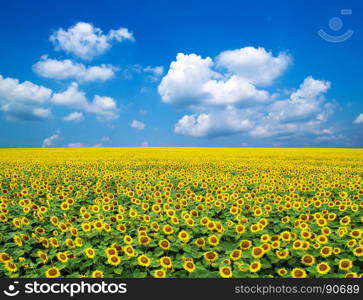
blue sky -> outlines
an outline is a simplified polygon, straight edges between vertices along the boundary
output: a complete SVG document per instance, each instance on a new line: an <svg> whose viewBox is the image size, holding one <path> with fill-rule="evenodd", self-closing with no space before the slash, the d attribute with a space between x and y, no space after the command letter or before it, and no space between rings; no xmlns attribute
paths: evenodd
<svg viewBox="0 0 363 300"><path fill-rule="evenodd" d="M0 11L0 147L145 146L315 147L363 147L362 36L363 22L361 1L225 1L30 1L6 1ZM325 40L316 33L321 29L331 36L342 37L350 29L354 34L344 41L333 43ZM352 14L342 15L341 9L351 9Z"/></svg>

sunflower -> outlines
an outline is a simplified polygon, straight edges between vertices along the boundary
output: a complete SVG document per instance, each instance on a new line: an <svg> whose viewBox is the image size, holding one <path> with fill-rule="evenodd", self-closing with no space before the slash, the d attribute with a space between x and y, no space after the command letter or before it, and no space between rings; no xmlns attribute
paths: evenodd
<svg viewBox="0 0 363 300"><path fill-rule="evenodd" d="M145 255L140 255L138 258L138 263L140 266L149 267L151 263L151 259L147 256Z"/></svg>
<svg viewBox="0 0 363 300"><path fill-rule="evenodd" d="M342 259L340 260L338 265L340 270L346 271L351 269L353 266L353 264L351 260L349 259Z"/></svg>
<svg viewBox="0 0 363 300"><path fill-rule="evenodd" d="M355 229L350 232L350 236L355 239L359 239L361 237L362 233L362 231L358 229Z"/></svg>
<svg viewBox="0 0 363 300"><path fill-rule="evenodd" d="M111 265L116 266L120 264L121 262L121 258L119 256L115 255L110 255L108 258L107 262Z"/></svg>
<svg viewBox="0 0 363 300"><path fill-rule="evenodd" d="M346 273L344 277L347 278L358 278L358 274L355 272L348 272L350 273Z"/></svg>
<svg viewBox="0 0 363 300"><path fill-rule="evenodd" d="M84 232L88 232L92 229L92 225L90 223L86 222L85 222L81 224L82 229Z"/></svg>
<svg viewBox="0 0 363 300"><path fill-rule="evenodd" d="M281 259L286 259L289 255L289 250L287 249L283 249L285 250L277 251L276 250L276 255L279 259L283 260Z"/></svg>
<svg viewBox="0 0 363 300"><path fill-rule="evenodd" d="M9 261L6 261L4 267L5 265L6 270L8 270L10 272L16 272L18 269L15 263L14 264L11 260L7 260Z"/></svg>
<svg viewBox="0 0 363 300"><path fill-rule="evenodd" d="M243 250L247 250L252 246L252 242L249 240L242 240L240 243L240 248Z"/></svg>
<svg viewBox="0 0 363 300"><path fill-rule="evenodd" d="M158 243L159 247L163 249L164 250L169 250L171 246L171 245L169 241L165 239L161 240Z"/></svg>
<svg viewBox="0 0 363 300"><path fill-rule="evenodd" d="M231 267L228 266L224 266L219 268L219 273L222 278L231 278L233 274L232 275L232 271Z"/></svg>
<svg viewBox="0 0 363 300"><path fill-rule="evenodd" d="M293 249L296 250L300 250L302 248L303 242L300 240L295 240L293 243Z"/></svg>
<svg viewBox="0 0 363 300"><path fill-rule="evenodd" d="M352 248L356 246L357 242L355 239L350 239L352 240L347 241L346 245L348 246L346 247Z"/></svg>
<svg viewBox="0 0 363 300"><path fill-rule="evenodd" d="M358 247L353 250L353 254L358 257L363 256L363 247L361 246L359 247Z"/></svg>
<svg viewBox="0 0 363 300"><path fill-rule="evenodd" d="M44 265L48 260L48 255L44 252L40 250L38 252L37 250L37 255L41 260Z"/></svg>
<svg viewBox="0 0 363 300"><path fill-rule="evenodd" d="M196 238L195 244L197 247L201 247L205 246L205 242L204 238L198 238L197 240Z"/></svg>
<svg viewBox="0 0 363 300"><path fill-rule="evenodd" d="M233 250L230 254L230 256L231 260L236 261L240 259L242 255L242 250L237 249Z"/></svg>
<svg viewBox="0 0 363 300"><path fill-rule="evenodd" d="M258 232L260 230L260 226L257 224L252 224L250 227L250 231L254 233Z"/></svg>
<svg viewBox="0 0 363 300"><path fill-rule="evenodd" d="M315 257L311 255L307 254L308 255L304 255L301 259L301 263L307 266L310 266L314 265L315 261Z"/></svg>
<svg viewBox="0 0 363 300"><path fill-rule="evenodd" d="M320 236L319 234L316 238L316 239L320 244L324 244L328 243L328 237L326 235L322 234Z"/></svg>
<svg viewBox="0 0 363 300"><path fill-rule="evenodd" d="M123 240L124 240L125 243L129 245L133 243L133 238L129 235L125 235Z"/></svg>
<svg viewBox="0 0 363 300"><path fill-rule="evenodd" d="M68 237L65 241L65 243L67 247L73 249L71 248L75 248L75 244L73 240L69 238Z"/></svg>
<svg viewBox="0 0 363 300"><path fill-rule="evenodd" d="M217 260L218 258L218 253L217 253L213 251L209 251L205 253L203 254L205 255L203 255L205 259L208 263L211 263Z"/></svg>
<svg viewBox="0 0 363 300"><path fill-rule="evenodd" d="M14 236L13 239L14 243L19 247L20 247L24 244L23 243L20 237L18 236Z"/></svg>
<svg viewBox="0 0 363 300"><path fill-rule="evenodd" d="M68 257L66 253L67 252L58 252L56 256L58 260L64 263L66 263L68 261Z"/></svg>
<svg viewBox="0 0 363 300"><path fill-rule="evenodd" d="M283 231L280 235L280 236L282 240L287 242L291 240L291 233L287 231Z"/></svg>
<svg viewBox="0 0 363 300"><path fill-rule="evenodd" d="M125 254L129 257L131 257L135 255L134 248L130 245L123 247L123 250Z"/></svg>
<svg viewBox="0 0 363 300"><path fill-rule="evenodd" d="M261 234L260 241L266 243L270 241L271 239L271 238L269 234L263 234L262 236Z"/></svg>
<svg viewBox="0 0 363 300"><path fill-rule="evenodd" d="M237 234L243 234L245 232L246 228L244 225L240 224L238 224L237 226L236 224L235 230Z"/></svg>
<svg viewBox="0 0 363 300"><path fill-rule="evenodd" d="M59 269L55 267L52 267L48 269L45 273L46 278L56 278L60 277L60 271Z"/></svg>
<svg viewBox="0 0 363 300"><path fill-rule="evenodd" d="M58 238L51 237L49 240L51 246L55 248L59 247L59 243L57 239Z"/></svg>
<svg viewBox="0 0 363 300"><path fill-rule="evenodd" d="M251 273L255 273L259 271L261 268L261 263L258 261L253 261L249 266L249 270Z"/></svg>
<svg viewBox="0 0 363 300"><path fill-rule="evenodd" d="M145 235L143 236L139 236L138 241L140 245L145 246L149 245L151 241L151 238L149 236Z"/></svg>
<svg viewBox="0 0 363 300"><path fill-rule="evenodd" d="M174 228L172 226L168 225L164 225L162 229L164 233L164 234L168 235L172 235L170 234L174 233Z"/></svg>
<svg viewBox="0 0 363 300"><path fill-rule="evenodd" d="M109 247L105 249L105 252L106 256L113 256L118 255L118 252L116 248L112 247Z"/></svg>
<svg viewBox="0 0 363 300"><path fill-rule="evenodd" d="M208 243L212 246L217 246L219 243L219 239L216 235L213 235L209 236L207 240L208 240Z"/></svg>
<svg viewBox="0 0 363 300"><path fill-rule="evenodd" d="M1 253L0 254L0 262L2 263L6 263L7 261L11 261L11 257L7 254L3 252Z"/></svg>
<svg viewBox="0 0 363 300"><path fill-rule="evenodd" d="M320 263L316 266L316 269L318 273L323 275L329 273L329 272L331 269L330 265L328 263L324 262Z"/></svg>
<svg viewBox="0 0 363 300"><path fill-rule="evenodd" d="M195 271L196 267L193 261L187 260L188 261L184 261L183 266L183 267L187 272L191 273Z"/></svg>
<svg viewBox="0 0 363 300"><path fill-rule="evenodd" d="M261 258L265 253L264 249L261 247L253 247L252 250L252 256L255 258Z"/></svg>
<svg viewBox="0 0 363 300"><path fill-rule="evenodd" d="M164 269L158 269L153 272L153 276L156 278L164 278L166 277L166 273Z"/></svg>
<svg viewBox="0 0 363 300"><path fill-rule="evenodd" d="M83 245L83 240L79 237L78 236L75 240L75 245L78 247L82 247Z"/></svg>
<svg viewBox="0 0 363 300"><path fill-rule="evenodd" d="M92 272L91 277L94 278L102 278L104 277L104 273L103 272L99 270L96 270Z"/></svg>
<svg viewBox="0 0 363 300"><path fill-rule="evenodd" d="M190 237L189 233L183 230L179 232L178 237L183 243L187 243L189 241Z"/></svg>
<svg viewBox="0 0 363 300"><path fill-rule="evenodd" d="M307 277L306 271L304 269L298 268L294 268L291 272L292 277L295 278L303 278Z"/></svg>
<svg viewBox="0 0 363 300"><path fill-rule="evenodd" d="M277 271L277 273L281 276L285 276L288 272L286 268L279 268Z"/></svg>
<svg viewBox="0 0 363 300"><path fill-rule="evenodd" d="M325 246L321 248L320 251L321 256L325 258L326 257L332 256L331 255L333 251L333 248L329 246Z"/></svg>
<svg viewBox="0 0 363 300"><path fill-rule="evenodd" d="M94 259L95 253L95 252L93 248L88 248L84 249L84 252L87 257L92 259L93 257Z"/></svg>
<svg viewBox="0 0 363 300"><path fill-rule="evenodd" d="M162 256L159 260L159 264L160 262L161 266L167 269L173 268L172 267L172 261L170 257L166 256L163 257Z"/></svg>

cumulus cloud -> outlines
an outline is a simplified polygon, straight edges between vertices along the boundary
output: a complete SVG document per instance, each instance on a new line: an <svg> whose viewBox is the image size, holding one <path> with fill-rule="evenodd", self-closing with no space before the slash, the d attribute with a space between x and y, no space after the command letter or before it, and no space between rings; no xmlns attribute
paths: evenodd
<svg viewBox="0 0 363 300"><path fill-rule="evenodd" d="M58 131L52 135L51 136L44 139L42 145L43 148L50 147L54 146L56 142L60 137L60 132Z"/></svg>
<svg viewBox="0 0 363 300"><path fill-rule="evenodd" d="M79 22L65 30L61 28L56 31L50 36L50 40L54 45L56 50L62 50L75 56L85 60L90 60L104 53L111 47L113 42L122 42L126 40L134 41L134 35L126 28L120 28L116 30L112 29L106 34L99 28L92 25L94 24L83 22Z"/></svg>
<svg viewBox="0 0 363 300"><path fill-rule="evenodd" d="M65 91L57 93L54 93L53 97L51 98L51 102L56 105L64 106L76 109L85 109L85 111L89 104L87 100L86 96L84 92L79 90L78 87L78 83L74 82L69 85L69 87Z"/></svg>
<svg viewBox="0 0 363 300"><path fill-rule="evenodd" d="M282 52L275 55L261 47L245 47L240 49L223 51L214 59L209 57L203 58L196 54L177 54L175 61L171 62L169 69L159 85L158 90L162 101L192 112L185 115L175 124L174 133L198 137L211 137L242 133L256 138L275 137L283 139L301 134L326 135L326 132L319 131L320 126L325 122L334 111L335 107L334 103L326 101L325 95L330 87L329 81L314 79L311 75L305 78L298 89L283 89L283 93L273 92L271 86L268 91L261 88L272 85L277 78L281 76L291 63L292 58L289 54Z"/></svg>
<svg viewBox="0 0 363 300"><path fill-rule="evenodd" d="M4 112L8 120L24 120L28 121L38 119L47 118L51 116L51 109L42 106L47 104L52 94L52 90L48 88L35 84L29 81L20 82L18 79L12 78L6 78L0 75L0 110Z"/></svg>
<svg viewBox="0 0 363 300"><path fill-rule="evenodd" d="M144 130L146 126L143 122L137 120L133 120L130 125L130 127L138 130Z"/></svg>
<svg viewBox="0 0 363 300"><path fill-rule="evenodd" d="M84 120L84 116L82 112L73 112L68 115L64 117L63 118L64 121L69 122L79 122L83 120Z"/></svg>
<svg viewBox="0 0 363 300"><path fill-rule="evenodd" d="M118 110L116 102L113 98L104 96L94 95L92 102L88 101L85 93L79 90L77 82L74 82L69 85L68 89L64 91L59 93L55 93L51 99L51 101L53 104L81 110L85 112L92 113L96 115L98 120L111 120L119 117Z"/></svg>
<svg viewBox="0 0 363 300"><path fill-rule="evenodd" d="M80 143L81 142L78 142L74 143L70 143L66 146L68 147L73 148L80 148L85 147L84 144Z"/></svg>
<svg viewBox="0 0 363 300"><path fill-rule="evenodd" d="M362 124L363 122L363 113L359 114L361 115L358 115L356 119L354 120L354 124Z"/></svg>
<svg viewBox="0 0 363 300"><path fill-rule="evenodd" d="M50 97L52 93L50 89L31 83L33 82L25 81L20 83L18 79L10 78L5 78L0 74L0 101L4 102L7 101L17 101L27 103L32 103L41 104L47 101Z"/></svg>
<svg viewBox="0 0 363 300"><path fill-rule="evenodd" d="M325 101L324 94L330 85L328 82L316 80L308 76L301 85L299 90L291 94L290 98L285 100L278 100L274 102L257 106L245 108L240 108L233 106L228 106L223 109L210 108L207 112L183 116L177 123L174 129L175 133L199 137L209 137L227 135L235 133L243 132L257 138L263 138L275 136L290 135L295 135L299 133L310 133L316 135L318 126L324 123L333 112L333 104ZM321 89L313 93L302 93L311 82L313 89L314 84L319 84ZM297 93L302 96L296 97Z"/></svg>
<svg viewBox="0 0 363 300"><path fill-rule="evenodd" d="M325 81L321 80L317 80L309 76L303 82L300 86L298 90L292 93L289 100L277 101L272 104L269 109L269 117L272 119L284 122L289 121L301 121L308 120L318 115L322 110L321 104L326 99L322 96L330 87L330 82Z"/></svg>
<svg viewBox="0 0 363 300"><path fill-rule="evenodd" d="M264 90L259 90L252 84L244 78L236 74L224 73L220 73L214 70L214 62L210 57L204 58L195 54L186 54L180 53L176 55L176 60L171 63L168 72L162 79L158 89L160 95L163 102L186 107L215 106L224 106L233 104L238 105L249 105L266 101L269 96L268 92Z"/></svg>
<svg viewBox="0 0 363 300"><path fill-rule="evenodd" d="M142 147L148 147L149 146L149 142L145 141L144 141L139 145Z"/></svg>
<svg viewBox="0 0 363 300"><path fill-rule="evenodd" d="M33 70L39 75L46 78L62 80L69 79L77 80L79 82L84 82L105 81L110 79L114 77L117 70L116 66L102 64L98 66L91 66L87 67L83 64L74 62L68 59L62 60L51 59L46 56L42 56L39 62L33 65Z"/></svg>
<svg viewBox="0 0 363 300"><path fill-rule="evenodd" d="M210 113L187 115L183 116L177 123L174 129L175 133L197 137L210 137L233 134L233 133L247 131L253 128L254 122L249 119L248 113L232 106L228 106L223 110L217 110Z"/></svg>
<svg viewBox="0 0 363 300"><path fill-rule="evenodd" d="M235 74L249 82L256 85L270 85L275 79L281 75L291 62L291 56L285 53L280 53L276 56L261 47L257 48L251 47L244 47L244 48L233 50L229 50L222 52L217 56L216 61L217 66L225 69L234 74Z"/></svg>
<svg viewBox="0 0 363 300"><path fill-rule="evenodd" d="M148 66L143 69L144 72L149 74L147 77L147 79L153 82L154 82L158 81L163 74L164 73L164 69L163 66L158 66L154 67Z"/></svg>

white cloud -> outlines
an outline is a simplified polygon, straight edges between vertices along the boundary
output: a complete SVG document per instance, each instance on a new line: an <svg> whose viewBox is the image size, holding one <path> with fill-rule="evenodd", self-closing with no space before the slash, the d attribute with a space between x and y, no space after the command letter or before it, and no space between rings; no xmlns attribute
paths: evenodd
<svg viewBox="0 0 363 300"><path fill-rule="evenodd" d="M86 96L84 92L79 90L78 87L78 83L74 82L69 85L68 89L63 92L57 93L55 93L51 99L51 102L56 105L59 105L68 107L76 109L85 109L87 108L89 104L88 104Z"/></svg>
<svg viewBox="0 0 363 300"><path fill-rule="evenodd" d="M55 142L60 138L60 133L58 130L56 133L49 137L44 139L42 145L43 148L50 147L54 146Z"/></svg>
<svg viewBox="0 0 363 300"><path fill-rule="evenodd" d="M13 78L6 78L0 75L0 111L3 111L8 120L23 120L27 121L44 118L47 118L51 116L51 109L43 107L49 100L52 94L52 90L28 81L21 82L17 79Z"/></svg>
<svg viewBox="0 0 363 300"><path fill-rule="evenodd" d="M140 144L142 148L143 147L148 147L149 146L149 142L145 141L144 141Z"/></svg>
<svg viewBox="0 0 363 300"><path fill-rule="evenodd" d="M93 66L87 67L83 64L74 62L68 59L62 60L51 59L46 56L42 56L41 60L32 66L34 71L41 76L46 78L63 80L66 79L74 79L80 82L84 82L105 81L113 78L117 69L115 66L102 64L98 66Z"/></svg>
<svg viewBox="0 0 363 300"><path fill-rule="evenodd" d="M322 110L321 104L325 100L323 96L327 91L330 87L330 83L326 81L316 80L310 76L306 78L297 91L292 93L289 100L277 101L273 103L269 109L270 110L269 117L272 119L278 120L283 122L290 121L302 121L310 119L317 116Z"/></svg>
<svg viewBox="0 0 363 300"><path fill-rule="evenodd" d="M163 66L158 66L154 67L148 66L144 68L144 72L149 72L151 73L159 76L163 74L164 70Z"/></svg>
<svg viewBox="0 0 363 300"><path fill-rule="evenodd" d="M104 136L101 138L101 142L109 142L111 140L110 137L106 136Z"/></svg>
<svg viewBox="0 0 363 300"><path fill-rule="evenodd" d="M196 114L183 116L177 123L174 129L175 133L197 137L209 137L232 134L232 133L248 131L253 128L254 122L251 121L245 111L236 108L232 106L228 106L223 110L217 110L210 113L204 113L197 115Z"/></svg>
<svg viewBox="0 0 363 300"><path fill-rule="evenodd" d="M175 61L170 64L168 72L163 78L158 88L159 93L163 102L193 108L203 106L225 106L233 104L238 105L244 104L249 105L263 102L267 100L269 96L268 92L263 90L259 90L246 79L236 74L219 73L213 70L214 62L208 57L203 59L201 56L194 54L187 55L182 53L178 53Z"/></svg>
<svg viewBox="0 0 363 300"><path fill-rule="evenodd" d="M0 103L5 102L11 102L16 101L26 103L30 103L41 104L47 101L50 97L53 92L49 89L32 83L33 82L25 81L20 83L18 79L10 78L5 78L0 75Z"/></svg>
<svg viewBox="0 0 363 300"><path fill-rule="evenodd" d="M144 130L146 126L143 122L137 120L133 120L130 125L130 127L138 130Z"/></svg>
<svg viewBox="0 0 363 300"><path fill-rule="evenodd" d="M146 78L153 82L154 82L158 81L163 74L164 73L164 69L163 66L158 66L154 67L148 66L143 69L144 73L145 72L150 74Z"/></svg>
<svg viewBox="0 0 363 300"><path fill-rule="evenodd" d="M41 108L33 108L32 112L34 116L41 118L49 118L52 114L51 109L49 108L43 108L39 107Z"/></svg>
<svg viewBox="0 0 363 300"><path fill-rule="evenodd" d="M82 143L78 142L74 143L70 143L66 146L68 147L75 148L80 148L85 147Z"/></svg>
<svg viewBox="0 0 363 300"><path fill-rule="evenodd" d="M354 121L354 124L362 124L363 122L363 113L362 113L358 116L357 117Z"/></svg>
<svg viewBox="0 0 363 300"><path fill-rule="evenodd" d="M96 148L103 147L103 144L102 143L98 143L92 146L90 147Z"/></svg>
<svg viewBox="0 0 363 300"><path fill-rule="evenodd" d="M86 110L91 113L93 113L97 115L97 119L99 120L103 120L103 121L115 119L119 117L118 110L116 103L114 99L110 97L95 95L93 99L92 103L89 104Z"/></svg>
<svg viewBox="0 0 363 300"><path fill-rule="evenodd" d="M320 127L334 111L335 107L334 103L326 101L325 95L330 87L330 82L316 79L310 76L305 79L297 90L282 88L272 91L263 90L259 86L271 86L277 78L281 76L291 63L292 57L288 54L281 52L276 56L263 48L246 47L240 49L223 51L214 60L209 57L203 58L196 54L189 54L178 53L158 87L158 91L164 103L172 104L192 112L183 116L175 125L174 133L198 137L208 137L221 136L238 133L260 138L276 136L281 139L302 134L311 134L318 136Z"/></svg>
<svg viewBox="0 0 363 300"><path fill-rule="evenodd" d="M106 52L111 46L113 41L120 42L127 40L134 41L133 34L126 28L120 28L116 30L111 30L105 35L100 28L94 27L91 23L79 22L65 30L61 28L56 31L50 36L50 40L54 45L56 50L62 50L68 53L71 53L80 58L86 60L90 60Z"/></svg>
<svg viewBox="0 0 363 300"><path fill-rule="evenodd" d="M274 136L295 135L301 133L310 133L318 136L317 128L327 120L328 116L332 114L333 110L332 104L325 101L323 95L330 86L329 82L316 80L311 77L306 78L297 91L292 93L289 99L285 100L278 100L274 102L246 108L240 108L230 105L224 108L209 108L203 113L188 115L183 116L177 123L174 129L175 133L197 137L209 137L220 136L243 132L257 138L264 138ZM326 130L318 134L325 134L329 131Z"/></svg>
<svg viewBox="0 0 363 300"><path fill-rule="evenodd" d="M116 40L119 42L126 40L134 41L135 40L132 32L131 32L126 28L121 28L117 30L110 30L108 34L108 39L111 40L115 39Z"/></svg>
<svg viewBox="0 0 363 300"><path fill-rule="evenodd" d="M63 118L64 121L69 122L79 122L83 120L84 120L84 116L82 112L73 112L68 115L64 117Z"/></svg>
<svg viewBox="0 0 363 300"><path fill-rule="evenodd" d="M237 75L242 78L255 85L270 85L275 79L281 75L291 62L291 57L285 53L280 53L275 57L271 52L267 52L264 48L244 47L244 48L233 50L228 50L221 53L217 56L216 61L217 66L226 69L230 72Z"/></svg>
<svg viewBox="0 0 363 300"><path fill-rule="evenodd" d="M51 100L53 104L58 105L65 106L70 108L83 110L85 112L92 113L96 115L98 120L111 120L119 117L117 105L114 99L110 97L95 95L92 102L88 102L88 101L84 92L79 90L77 83L74 82L69 85L68 89L62 92L54 94Z"/></svg>

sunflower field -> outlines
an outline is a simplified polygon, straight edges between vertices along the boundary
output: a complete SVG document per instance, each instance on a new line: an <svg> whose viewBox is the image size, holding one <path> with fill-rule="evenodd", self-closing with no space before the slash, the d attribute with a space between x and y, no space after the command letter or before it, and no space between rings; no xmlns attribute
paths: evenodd
<svg viewBox="0 0 363 300"><path fill-rule="evenodd" d="M95 148L59 149L0 149L0 277L158 277L184 278L189 277L207 278L214 277L363 277L363 185L363 149L283 149L245 148Z"/></svg>

